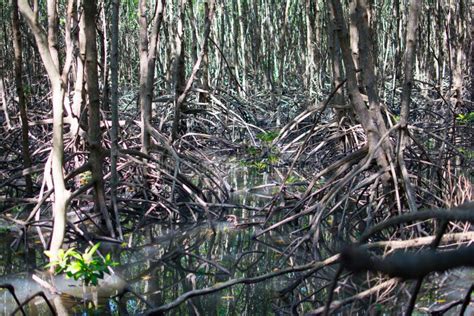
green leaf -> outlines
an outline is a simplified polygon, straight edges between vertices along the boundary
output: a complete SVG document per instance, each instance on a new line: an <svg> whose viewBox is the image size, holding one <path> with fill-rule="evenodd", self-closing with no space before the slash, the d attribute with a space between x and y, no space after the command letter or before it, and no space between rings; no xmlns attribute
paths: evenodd
<svg viewBox="0 0 474 316"><path fill-rule="evenodd" d="M77 274L80 270L81 272L82 267L81 263L79 261L75 261L69 265L66 271L71 273L73 274Z"/></svg>
<svg viewBox="0 0 474 316"><path fill-rule="evenodd" d="M91 248L89 249L91 250L86 251L86 252L83 257L86 259L87 257L89 261L92 256L97 250L100 247L100 243L98 243L96 244Z"/></svg>

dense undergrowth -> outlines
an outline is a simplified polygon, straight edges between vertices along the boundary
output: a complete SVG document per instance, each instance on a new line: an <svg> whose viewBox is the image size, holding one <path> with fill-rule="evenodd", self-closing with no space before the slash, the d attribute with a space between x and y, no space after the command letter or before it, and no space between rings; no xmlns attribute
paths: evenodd
<svg viewBox="0 0 474 316"><path fill-rule="evenodd" d="M230 91L210 94L210 103L204 106L191 98L184 119L186 131L175 143L169 143L171 107L165 102L155 104L152 124L155 128L155 142L148 156L140 152L138 112L125 102L134 99L135 95L121 94L122 103L118 195L121 225L124 237L151 223L160 222L174 224L222 220L242 207L229 202L230 193L235 189L226 180L229 158L257 173L271 173L273 198L258 211L265 219L254 236L257 240L282 227L290 228L288 244L282 251L274 272L268 272L257 280L239 279L216 285L212 291L235 284L260 282L284 274L294 275L294 282L279 292L283 311L322 313L327 300L332 302L334 308L350 306L351 310L376 308L389 299L394 307L407 297L399 294L404 290L403 271L413 271L410 279L422 277L433 270L423 270L412 264L394 268L400 256L428 249L435 239L440 246L449 243L459 245L471 240L470 223L473 215L446 211L422 218L410 218L409 204L411 198L421 215L427 210L456 208L472 198L472 120L469 106L457 107L435 93L429 97L415 90L414 107L408 128L409 141L405 151L396 158L405 160L407 175L400 173L395 162L391 162L391 170L380 170L367 149L365 133L350 111L337 115L329 105L330 91L314 100L303 94L295 86L274 97L271 90L243 98ZM24 242L33 234L45 244L51 227L49 193L43 191L44 181L48 181L43 172L48 159L51 128L47 120L50 114L41 112L43 100L36 100L30 110L33 163L34 197L25 197L22 169L16 144L20 133L18 129L3 130L1 173L2 217L21 229L15 247L32 247ZM109 240L101 222L96 220L89 197L91 188L82 190L71 200L66 242ZM86 188L91 176L79 168L87 159L85 146L76 135L66 135L65 162L67 186L72 189ZM396 99L384 108L384 118L390 129L386 137L396 150L398 136ZM106 151L109 147L107 121L103 121L102 129ZM392 252L393 263L381 260L378 266L374 260ZM381 177L388 172L392 177L388 184ZM353 252L349 244L359 245ZM105 181L110 177L105 168ZM237 222L249 220L236 217ZM365 258L364 264L356 263ZM390 218L394 224L386 224Z"/></svg>

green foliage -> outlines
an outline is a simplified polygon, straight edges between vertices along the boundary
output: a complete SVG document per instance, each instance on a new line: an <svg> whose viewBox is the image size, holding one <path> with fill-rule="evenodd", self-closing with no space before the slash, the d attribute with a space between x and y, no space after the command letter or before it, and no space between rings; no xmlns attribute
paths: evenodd
<svg viewBox="0 0 474 316"><path fill-rule="evenodd" d="M246 161L242 162L241 161L241 165L256 169L259 171L263 171L267 169L272 166L276 165L280 160L279 156L279 152L276 146L272 146L272 141L275 140L279 133L278 131L270 131L266 132L263 132L256 135L256 138L261 141L261 145L256 147L254 146L248 146L246 149L246 154L251 157Z"/></svg>
<svg viewBox="0 0 474 316"><path fill-rule="evenodd" d="M463 155L464 155L465 158L470 160L473 159L474 159L474 151L464 148L465 147L462 147L458 148L458 151Z"/></svg>
<svg viewBox="0 0 474 316"><path fill-rule="evenodd" d="M274 165L278 163L279 161L279 156L275 153L270 153L267 158L267 159L270 164L270 165Z"/></svg>
<svg viewBox="0 0 474 316"><path fill-rule="evenodd" d="M82 280L86 286L91 285L97 285L99 280L104 278L104 274L108 273L108 268L119 264L112 260L110 254L107 254L104 259L94 255L101 243L98 243L93 246L86 249L86 251L82 254L73 248L71 248L66 251L60 249L56 257L49 251L45 251L45 255L46 255L53 260L45 267L55 267L55 273L58 274L64 272L68 278L74 278L74 280Z"/></svg>
<svg viewBox="0 0 474 316"><path fill-rule="evenodd" d="M92 180L92 173L90 171L86 171L80 174L80 183L81 185L85 185L91 182Z"/></svg>
<svg viewBox="0 0 474 316"><path fill-rule="evenodd" d="M256 135L257 139L267 143L271 143L279 134L279 132L275 131L269 131L267 132L263 132Z"/></svg>
<svg viewBox="0 0 474 316"><path fill-rule="evenodd" d="M435 145L436 144L434 139L429 139L426 141L425 142L426 149L430 150L433 149L434 149Z"/></svg>
<svg viewBox="0 0 474 316"><path fill-rule="evenodd" d="M456 119L459 123L464 125L467 124L474 122L474 112L468 112L470 113L462 114L458 114L456 117Z"/></svg>
<svg viewBox="0 0 474 316"><path fill-rule="evenodd" d="M291 175L287 178L285 183L288 184L293 184L299 181L300 181L299 177Z"/></svg>
<svg viewBox="0 0 474 316"><path fill-rule="evenodd" d="M252 157L256 157L260 155L262 151L260 148L252 146L249 146L246 151L248 152L246 153Z"/></svg>

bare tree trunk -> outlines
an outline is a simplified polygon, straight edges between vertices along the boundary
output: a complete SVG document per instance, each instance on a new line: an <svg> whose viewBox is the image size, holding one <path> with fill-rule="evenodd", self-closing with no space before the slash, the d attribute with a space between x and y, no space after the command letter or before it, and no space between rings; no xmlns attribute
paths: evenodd
<svg viewBox="0 0 474 316"><path fill-rule="evenodd" d="M334 89L340 85L343 81L343 71L340 48L339 42L337 36L336 30L332 19L329 19L328 24L328 38L329 54L331 62L332 72L332 89ZM345 115L344 104L344 95L342 89L338 89L332 101L332 103L336 117L336 121L340 122Z"/></svg>
<svg viewBox="0 0 474 316"><path fill-rule="evenodd" d="M141 129L142 151L146 154L148 154L151 143L150 134L146 127L149 123L151 119L151 106L153 94L153 88L154 72L156 60L156 49L163 18L163 13L165 4L165 0L157 1L154 13L154 18L152 23L150 39L148 36L147 9L146 0L139 0L139 14L140 36L139 46L140 54L140 86L139 99L141 114Z"/></svg>
<svg viewBox="0 0 474 316"><path fill-rule="evenodd" d="M78 53L75 59L75 63L76 73L74 85L74 92L72 100L71 110L71 114L68 118L71 123L71 132L73 137L79 135L85 138L85 131L81 129L80 125L81 119L81 115L84 104L84 64L86 56L84 16L81 14L79 25L79 29L78 34L76 40L78 43ZM70 2L74 2L73 0Z"/></svg>
<svg viewBox="0 0 474 316"><path fill-rule="evenodd" d="M463 0L458 0L456 1L450 1L450 9L454 15L452 23L451 34L452 51L451 51L453 79L453 88L452 86L453 96L456 100L456 104L459 105L463 102L464 82L463 77L464 73L463 68L466 61L465 49L467 45L465 40L466 36L465 31L467 28L467 20L464 15L467 13L462 8L466 4L463 4Z"/></svg>
<svg viewBox="0 0 474 316"><path fill-rule="evenodd" d="M235 75L238 81L241 82L240 75L239 51L238 34L238 24L239 26L238 17L237 0L232 0L232 23L230 26L231 33L231 37L233 40L233 44L231 44L231 48L233 49L233 66ZM239 91L239 95L243 93L240 88L240 85L237 85L237 91Z"/></svg>
<svg viewBox="0 0 474 316"><path fill-rule="evenodd" d="M73 36L71 28L77 26L76 9L76 2L73 0L68 0L66 18L65 42L68 53L68 60L66 61L66 65L71 65L73 60L76 59L76 68L75 81L71 79L71 85L74 85L73 101L72 103L66 102L65 106L67 112L67 116L70 126L70 131L69 133L71 138L75 137L79 134L80 128L79 123L79 119L81 111L82 99L83 75L83 66L80 54L74 59L75 53L74 55L75 42L78 42L77 37ZM62 78L65 83L70 69L63 69ZM79 30L79 32L83 32L83 30Z"/></svg>
<svg viewBox="0 0 474 316"><path fill-rule="evenodd" d="M243 7L242 0L237 0L238 17L239 27L240 50L240 57L242 73L242 78L241 85L244 93L246 92L247 88L247 83L246 74L247 70L246 51L246 45L245 30L243 20ZM206 16L208 15L207 13Z"/></svg>
<svg viewBox="0 0 474 316"><path fill-rule="evenodd" d="M410 5L406 37L406 45L404 65L404 78L403 89L401 97L400 126L406 129L409 112L411 93L413 82L413 70L415 62L415 56L417 40L418 17L421 5L420 0L411 0Z"/></svg>
<svg viewBox="0 0 474 316"><path fill-rule="evenodd" d="M201 85L204 90L209 91L209 58L208 53L209 49L207 40L204 47L202 47L203 55L202 60L202 64L200 72L201 74ZM199 95L199 99L198 99L200 103L205 103L209 102L209 97L207 93L200 93ZM207 17L209 14L209 4L207 0L204 4L205 8L205 16Z"/></svg>
<svg viewBox="0 0 474 316"><path fill-rule="evenodd" d="M367 140L370 154L374 156L377 163L382 170L388 170L390 157L387 157L384 144L379 145L382 135L381 130L382 126L378 125L378 123L386 124L383 121L379 123L377 116L374 117L367 107L360 92L356 72L356 67L354 63L349 36L346 25L343 18L342 8L339 0L332 0L329 2L330 8L330 13L337 31L346 72L347 82L347 88L351 103L359 121L367 134ZM383 178L385 186L388 184L388 175L386 172Z"/></svg>
<svg viewBox="0 0 474 316"><path fill-rule="evenodd" d="M174 115L172 131L172 140L177 139L178 135L183 127L181 124L181 117L184 104L178 104L178 98L184 91L186 77L185 72L185 43L184 34L185 12L185 7L188 0L180 0L178 8L179 12L179 16L175 38L175 48L173 72L173 78L175 98L174 107Z"/></svg>
<svg viewBox="0 0 474 316"><path fill-rule="evenodd" d="M31 161L29 149L29 132L27 114L27 108L22 79L22 46L20 32L20 27L18 13L18 7L17 0L10 0L12 9L11 14L12 25L13 41L15 60L14 66L15 70L15 80L20 112L22 136L22 149L23 165L25 169L31 168ZM31 196L33 191L31 174L25 175L26 191L27 196Z"/></svg>
<svg viewBox="0 0 474 316"><path fill-rule="evenodd" d="M406 45L404 65L404 78L403 89L401 97L400 127L400 135L398 153L398 163L401 171L409 208L413 212L417 210L414 191L410 182L408 173L403 156L406 145L407 133L407 126L410 104L411 92L413 84L413 70L415 62L417 38L416 38L418 26L418 17L421 5L421 0L411 0L410 4L408 22L406 36Z"/></svg>
<svg viewBox="0 0 474 316"><path fill-rule="evenodd" d="M360 65L359 60L360 56L359 49L359 40L360 38L359 29L357 25L357 4L358 0L353 0L349 2L350 17L349 22L349 35L352 57L354 65L356 71L356 75L357 81L359 88L362 88L362 85L360 75ZM368 53L367 51L363 53ZM365 40L365 38L362 39Z"/></svg>
<svg viewBox="0 0 474 316"><path fill-rule="evenodd" d="M471 28L470 43L469 53L470 57L469 62L470 67L469 65L470 79L471 77L470 84L470 100L473 105L474 103L474 7L472 4L471 6Z"/></svg>
<svg viewBox="0 0 474 316"><path fill-rule="evenodd" d="M111 157L110 155L111 163L111 194L112 208L114 212L117 231L120 239L123 239L122 229L121 229L119 213L117 202L118 173L117 168L117 163L119 147L118 142L119 116L118 80L119 53L118 49L119 41L119 20L120 0L113 0L112 5L111 41L111 54L110 58L111 80L111 118L112 122L110 135L111 139Z"/></svg>
<svg viewBox="0 0 474 316"><path fill-rule="evenodd" d="M306 0L305 7L306 36L306 50L305 75L305 86L310 92L312 89L313 76L314 68L314 44L313 46L314 33L312 25L311 12L311 0Z"/></svg>
<svg viewBox="0 0 474 316"><path fill-rule="evenodd" d="M284 84L284 72L286 52L286 41L288 30L287 32L289 17L289 7L290 9L291 0L285 0L284 12L282 29L281 32L279 44L279 60L280 62L278 71L279 71L278 77L279 87L281 89Z"/></svg>
<svg viewBox="0 0 474 316"><path fill-rule="evenodd" d="M65 184L63 170L63 157L64 153L63 132L63 105L65 93L65 83L62 81L60 73L55 30L57 26L56 2L53 0L48 0L48 37L39 23L36 8L34 13L29 5L27 0L19 0L18 5L20 12L23 14L33 33L38 47L39 52L51 83L53 111L53 134L52 157L52 176L54 188L54 196L53 213L54 221L50 247L51 256L51 260L55 260L58 251L61 247L64 239L66 219L66 209L70 192L66 189Z"/></svg>
<svg viewBox="0 0 474 316"><path fill-rule="evenodd" d="M12 127L9 114L8 111L8 101L6 96L4 79L3 75L3 71L2 74L2 76L0 78L0 94L2 105L2 109L4 113L5 119L7 126L8 129L11 129Z"/></svg>
<svg viewBox="0 0 474 316"><path fill-rule="evenodd" d="M105 1L103 1L101 10L100 10L102 22L101 45L101 58L102 68L101 70L103 87L102 88L102 101L101 108L105 111L110 111L109 96L110 89L109 86L109 67L107 59L108 55L108 34L106 12L107 6L105 5Z"/></svg>
<svg viewBox="0 0 474 316"><path fill-rule="evenodd" d="M151 103L147 100L151 99L148 83L148 32L147 5L146 0L139 0L139 13L140 37L139 43L140 65L140 77L139 100L141 115L141 134L142 152L148 154L150 143L150 135L146 128L146 122L149 122L151 118Z"/></svg>
<svg viewBox="0 0 474 316"><path fill-rule="evenodd" d="M89 159L94 187L95 197L95 205L100 211L111 236L115 238L115 234L109 212L107 210L102 170L103 158L104 155L101 142L100 119L100 96L98 84L97 62L96 31L95 33L96 2L93 0L84 0L83 2L85 29L86 51L86 78L88 97L88 129Z"/></svg>

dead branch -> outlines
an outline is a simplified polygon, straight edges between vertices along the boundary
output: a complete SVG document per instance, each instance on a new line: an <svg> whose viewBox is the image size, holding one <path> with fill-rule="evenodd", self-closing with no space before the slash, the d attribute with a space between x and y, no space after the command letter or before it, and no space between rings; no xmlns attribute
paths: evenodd
<svg viewBox="0 0 474 316"><path fill-rule="evenodd" d="M464 266L474 267L474 246L466 246L453 250L443 251L427 250L416 253L404 252L399 251L384 257L377 256L364 249L356 248L349 248L344 250L341 254L341 261L344 267L349 270L356 273L364 271L381 272L392 277L398 277L404 279L414 279L423 277L432 272L442 272L451 269Z"/></svg>

